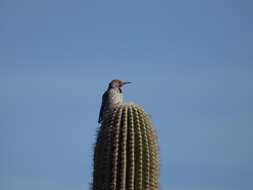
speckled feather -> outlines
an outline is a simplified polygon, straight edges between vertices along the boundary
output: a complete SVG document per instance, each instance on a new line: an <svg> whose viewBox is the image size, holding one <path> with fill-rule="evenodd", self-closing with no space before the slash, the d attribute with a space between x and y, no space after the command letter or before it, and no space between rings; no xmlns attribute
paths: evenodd
<svg viewBox="0 0 253 190"><path fill-rule="evenodd" d="M98 122L101 123L105 118L108 114L109 113L117 106L122 104L123 102L123 94L121 89L119 88L110 88L103 94L101 107L100 109Z"/></svg>

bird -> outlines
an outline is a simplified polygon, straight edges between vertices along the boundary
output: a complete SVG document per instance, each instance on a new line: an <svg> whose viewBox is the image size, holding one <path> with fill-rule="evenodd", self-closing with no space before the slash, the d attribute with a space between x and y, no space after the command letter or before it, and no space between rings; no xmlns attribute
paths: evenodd
<svg viewBox="0 0 253 190"><path fill-rule="evenodd" d="M127 84L131 83L132 82L121 81L123 80L113 79L109 84L107 89L104 93L102 97L102 103L100 109L98 121L98 123L102 123L102 122L108 113L109 113L117 106L123 103L123 94L122 87Z"/></svg>

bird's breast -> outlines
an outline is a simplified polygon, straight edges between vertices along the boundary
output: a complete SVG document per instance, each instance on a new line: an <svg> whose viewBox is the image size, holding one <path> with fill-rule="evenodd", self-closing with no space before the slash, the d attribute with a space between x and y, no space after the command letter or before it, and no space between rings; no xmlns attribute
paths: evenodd
<svg viewBox="0 0 253 190"><path fill-rule="evenodd" d="M113 91L109 93L108 102L109 103L108 107L113 109L116 105L123 103L123 94L118 92Z"/></svg>

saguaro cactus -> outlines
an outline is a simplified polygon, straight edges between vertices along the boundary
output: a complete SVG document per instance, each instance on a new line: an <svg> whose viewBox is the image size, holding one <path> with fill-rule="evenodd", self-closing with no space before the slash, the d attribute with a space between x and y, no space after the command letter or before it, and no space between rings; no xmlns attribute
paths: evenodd
<svg viewBox="0 0 253 190"><path fill-rule="evenodd" d="M142 108L134 104L123 104L114 109L114 111L105 118L98 132L97 141L95 146L94 159L93 186L93 190L158 190L159 186L159 160L157 139L149 117Z"/></svg>

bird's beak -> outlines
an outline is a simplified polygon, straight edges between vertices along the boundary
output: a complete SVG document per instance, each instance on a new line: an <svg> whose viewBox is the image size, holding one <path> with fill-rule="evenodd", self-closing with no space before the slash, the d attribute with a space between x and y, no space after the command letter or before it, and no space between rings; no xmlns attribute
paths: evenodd
<svg viewBox="0 0 253 190"><path fill-rule="evenodd" d="M132 82L124 82L121 84L125 85L126 84L130 84Z"/></svg>

